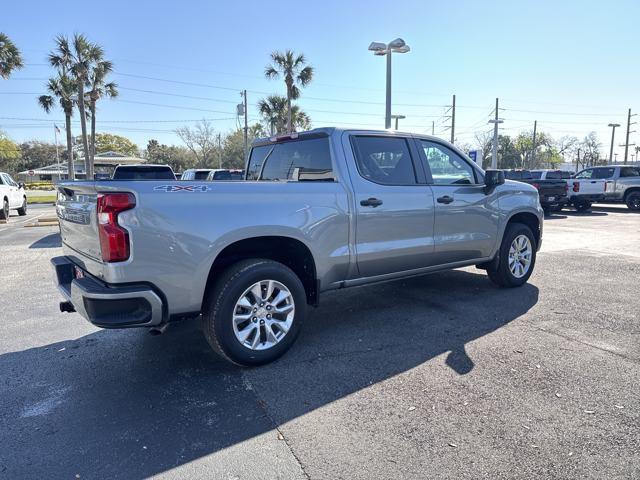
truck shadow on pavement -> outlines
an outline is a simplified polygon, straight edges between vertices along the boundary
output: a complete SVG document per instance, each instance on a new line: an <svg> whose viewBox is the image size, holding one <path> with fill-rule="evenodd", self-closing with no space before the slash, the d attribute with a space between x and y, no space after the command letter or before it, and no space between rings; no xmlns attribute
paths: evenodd
<svg viewBox="0 0 640 480"><path fill-rule="evenodd" d="M282 424L429 361L442 362L435 357L446 355L443 366L463 375L473 370L474 364L464 346L516 320L538 302L538 289L530 283L520 288L502 290L494 287L482 273L466 269L326 294L319 308L311 310L304 329L294 347L279 361L261 368L241 369L227 365L212 353L195 322L179 323L157 338L141 330L99 331L71 340L0 355L0 418L0 473L12 478L146 478L235 446L269 431ZM65 322L84 322L74 314L60 318Z"/></svg>
<svg viewBox="0 0 640 480"><path fill-rule="evenodd" d="M30 249L51 248L58 248L62 245L60 233L56 232L45 236L39 239L33 243L29 246Z"/></svg>

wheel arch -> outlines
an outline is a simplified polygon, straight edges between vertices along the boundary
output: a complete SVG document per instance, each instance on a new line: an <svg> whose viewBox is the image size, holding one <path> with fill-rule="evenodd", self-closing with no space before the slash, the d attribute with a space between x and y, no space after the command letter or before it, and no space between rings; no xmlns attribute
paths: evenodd
<svg viewBox="0 0 640 480"><path fill-rule="evenodd" d="M251 258L264 258L279 262L290 268L300 279L304 286L307 298L307 303L314 306L318 304L319 292L316 265L313 255L309 247L299 239L287 236L275 235L250 237L234 241L222 249L214 260L210 268L203 298L203 303L209 289L214 283L219 274L231 265L239 261Z"/></svg>
<svg viewBox="0 0 640 480"><path fill-rule="evenodd" d="M542 223L537 215L531 212L525 211L521 211L523 212L518 212L511 215L505 225L505 232L508 225L515 223L520 223L525 225L529 227L534 235L536 243L536 248L538 248L541 239L542 231ZM504 231L503 234L504 237Z"/></svg>
<svg viewBox="0 0 640 480"><path fill-rule="evenodd" d="M624 201L626 202L628 196L633 193L640 193L640 186L634 186L626 189L624 193L623 200Z"/></svg>

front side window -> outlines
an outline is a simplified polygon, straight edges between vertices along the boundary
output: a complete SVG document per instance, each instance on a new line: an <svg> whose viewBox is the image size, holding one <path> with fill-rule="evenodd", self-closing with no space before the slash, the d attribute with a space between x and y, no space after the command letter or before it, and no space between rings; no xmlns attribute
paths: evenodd
<svg viewBox="0 0 640 480"><path fill-rule="evenodd" d="M538 171L532 171L531 174L531 178L534 179L541 179L542 177L542 173L544 172ZM553 173L554 172L547 172L546 178L553 178L549 175Z"/></svg>
<svg viewBox="0 0 640 480"><path fill-rule="evenodd" d="M257 146L252 149L247 171L247 180L282 181L333 181L334 178L329 147L329 138L323 137L278 143L273 145Z"/></svg>
<svg viewBox="0 0 640 480"><path fill-rule="evenodd" d="M430 170L434 185L455 185L476 184L473 168L463 159L457 154L443 145L427 141L421 141L422 147L424 151L427 163L427 168Z"/></svg>
<svg viewBox="0 0 640 480"><path fill-rule="evenodd" d="M0 185L4 185L5 183L4 175L0 174Z"/></svg>
<svg viewBox="0 0 640 480"><path fill-rule="evenodd" d="M594 169L588 169L580 172L574 177L577 179L589 179L593 177Z"/></svg>

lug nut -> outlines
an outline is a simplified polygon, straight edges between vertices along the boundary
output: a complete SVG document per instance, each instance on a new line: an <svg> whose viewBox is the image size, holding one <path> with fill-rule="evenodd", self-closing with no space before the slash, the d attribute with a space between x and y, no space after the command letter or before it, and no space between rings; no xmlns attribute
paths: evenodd
<svg viewBox="0 0 640 480"><path fill-rule="evenodd" d="M253 317L252 320L254 323L257 321L257 317Z"/></svg>
<svg viewBox="0 0 640 480"><path fill-rule="evenodd" d="M266 309L269 310L273 309L272 308L272 306L271 305L267 305Z"/></svg>
<svg viewBox="0 0 640 480"><path fill-rule="evenodd" d="M263 320L261 320L260 323L260 325L264 325L265 321Z"/></svg>
<svg viewBox="0 0 640 480"><path fill-rule="evenodd" d="M272 315L271 314L267 314L267 318L270 319L272 318Z"/></svg>
<svg viewBox="0 0 640 480"><path fill-rule="evenodd" d="M260 305L260 307L263 307L264 306L264 302L261 302Z"/></svg>

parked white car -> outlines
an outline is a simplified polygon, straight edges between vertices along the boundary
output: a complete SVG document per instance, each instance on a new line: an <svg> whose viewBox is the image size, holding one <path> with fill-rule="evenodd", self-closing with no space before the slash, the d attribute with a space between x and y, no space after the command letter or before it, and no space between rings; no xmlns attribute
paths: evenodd
<svg viewBox="0 0 640 480"><path fill-rule="evenodd" d="M9 174L0 171L0 220L8 219L10 210L17 210L18 214L22 216L27 214L27 199L23 184L15 182Z"/></svg>

